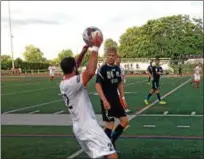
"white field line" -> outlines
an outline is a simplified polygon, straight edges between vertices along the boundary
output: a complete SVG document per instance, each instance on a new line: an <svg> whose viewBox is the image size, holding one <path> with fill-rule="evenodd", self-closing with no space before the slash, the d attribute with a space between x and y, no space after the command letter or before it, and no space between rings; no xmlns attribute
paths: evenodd
<svg viewBox="0 0 204 159"><path fill-rule="evenodd" d="M186 114L166 114L168 115L160 114L141 114L137 116L144 117L203 117L203 115L192 115L188 114L190 115Z"/></svg>
<svg viewBox="0 0 204 159"><path fill-rule="evenodd" d="M11 85L2 86L1 88L15 87L19 86L32 85L38 85L43 83L38 83L34 82L36 83L32 82L34 83L25 83L21 84ZM53 84L57 84L57 82L53 82ZM46 84L48 83L44 83L42 84Z"/></svg>
<svg viewBox="0 0 204 159"><path fill-rule="evenodd" d="M127 125L124 129L125 132L130 126L131 125Z"/></svg>
<svg viewBox="0 0 204 159"><path fill-rule="evenodd" d="M60 100L56 100L48 102L42 103L37 105L33 105L26 107L21 108L8 111L7 111L2 114L6 114L15 112L28 109L36 107L44 106L45 105L55 103L63 100L61 98ZM133 83L135 84L136 83L140 83L145 81L147 80L142 80L144 81L140 81ZM60 95L59 93L58 95Z"/></svg>
<svg viewBox="0 0 204 159"><path fill-rule="evenodd" d="M166 111L162 114L165 115L169 114L168 113L168 111Z"/></svg>
<svg viewBox="0 0 204 159"><path fill-rule="evenodd" d="M181 84L172 90L161 97L161 99L163 99L173 93L180 88L189 82L191 79L188 79L187 81ZM137 116L138 115L140 114L154 105L160 101L158 100L155 101L149 105L143 108L137 112L134 113L136 116L133 116L131 120Z"/></svg>
<svg viewBox="0 0 204 159"><path fill-rule="evenodd" d="M36 110L28 113L29 114L33 114L39 112L40 112L40 110Z"/></svg>
<svg viewBox="0 0 204 159"><path fill-rule="evenodd" d="M83 152L83 149L81 149L79 150L73 154L68 157L67 158L67 159L71 159L74 158L79 155Z"/></svg>
<svg viewBox="0 0 204 159"><path fill-rule="evenodd" d="M1 88L14 87L19 86L30 85L34 85L32 84L36 85L36 83L26 83L22 84L12 85L6 86L2 86Z"/></svg>
<svg viewBox="0 0 204 159"><path fill-rule="evenodd" d="M156 125L143 125L143 127L152 128L156 127Z"/></svg>
<svg viewBox="0 0 204 159"><path fill-rule="evenodd" d="M39 107L50 104L62 101L62 99L58 100L56 100L52 101L39 104L35 105L33 105L26 107L21 108L8 111L7 111L2 114L6 114L15 112L28 109L32 108Z"/></svg>
<svg viewBox="0 0 204 159"><path fill-rule="evenodd" d="M23 94L26 93L35 92L44 90L58 88L56 86L54 87L45 88L30 90L20 92L16 92L10 93L1 94L2 96L9 95Z"/></svg>
<svg viewBox="0 0 204 159"><path fill-rule="evenodd" d="M177 125L178 128L190 128L190 126L188 125Z"/></svg>
<svg viewBox="0 0 204 159"><path fill-rule="evenodd" d="M196 112L192 112L191 115L194 116L196 115Z"/></svg>
<svg viewBox="0 0 204 159"><path fill-rule="evenodd" d="M134 114L136 115L133 115L130 119L129 117L129 121L130 121L136 117L140 114L142 113L154 105L158 102L158 100L149 105L143 108L139 111ZM162 99L166 97L174 92L180 88L191 80L192 79L188 79L187 81L181 84L171 91L167 93L163 96L160 98ZM67 157L67 159L71 159L76 157L82 153L84 151L81 149L71 155Z"/></svg>
<svg viewBox="0 0 204 159"><path fill-rule="evenodd" d="M60 110L62 111L58 111L52 114L60 114L64 112L64 110Z"/></svg>
<svg viewBox="0 0 204 159"><path fill-rule="evenodd" d="M124 87L127 86L136 84L141 83L146 81L148 80L144 80L140 81L132 83L124 84ZM89 92L89 95L98 95L98 93L96 92ZM137 92L123 92L126 94L135 94L139 92ZM60 93L57 95L62 95Z"/></svg>
<svg viewBox="0 0 204 159"><path fill-rule="evenodd" d="M140 81L132 83L124 84L124 86L127 86L135 84L140 83L147 81L148 80L144 80Z"/></svg>

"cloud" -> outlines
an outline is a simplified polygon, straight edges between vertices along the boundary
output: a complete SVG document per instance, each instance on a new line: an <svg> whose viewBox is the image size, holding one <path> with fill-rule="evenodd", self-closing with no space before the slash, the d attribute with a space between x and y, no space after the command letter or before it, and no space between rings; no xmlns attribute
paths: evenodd
<svg viewBox="0 0 204 159"><path fill-rule="evenodd" d="M53 20L39 19L32 18L30 19L11 19L11 22L13 26L20 25L24 26L27 25L35 25L33 24L38 25L56 25L61 24L61 22L57 20ZM9 19L7 18L9 17L3 17L2 16L1 21L4 25L7 24L8 24Z"/></svg>
<svg viewBox="0 0 204 159"><path fill-rule="evenodd" d="M196 7L202 7L203 5L203 1L192 1L194 2L190 2L191 6Z"/></svg>
<svg viewBox="0 0 204 159"><path fill-rule="evenodd" d="M75 53L79 52L84 44L82 37L82 33L85 28L89 26L95 26L101 29L104 35L104 39L108 38L112 38L116 41L119 41L120 36L125 32L127 28L134 26L140 26L146 23L150 19L156 19L161 17L179 14L188 14L190 17L203 18L203 2L183 1L117 1L119 2L111 1L44 1L10 1L11 8L12 30L14 37L14 49L15 57L22 57L22 53L26 45L32 44L40 48L48 59L56 57L59 51L63 49L71 49ZM1 45L2 53L6 53L10 52L10 45L8 21L8 1L2 1L1 6L1 20L3 27L1 27ZM103 52L103 44L100 51L101 55Z"/></svg>

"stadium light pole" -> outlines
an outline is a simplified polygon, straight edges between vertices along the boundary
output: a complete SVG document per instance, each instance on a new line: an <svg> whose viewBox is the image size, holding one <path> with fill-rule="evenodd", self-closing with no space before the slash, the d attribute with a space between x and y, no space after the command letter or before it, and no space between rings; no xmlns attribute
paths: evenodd
<svg viewBox="0 0 204 159"><path fill-rule="evenodd" d="M10 9L10 3L8 0L8 7L9 21L10 35L10 43L11 47L12 59L12 65L13 71L15 68L14 62L14 58L13 45L13 37L12 33L11 22Z"/></svg>

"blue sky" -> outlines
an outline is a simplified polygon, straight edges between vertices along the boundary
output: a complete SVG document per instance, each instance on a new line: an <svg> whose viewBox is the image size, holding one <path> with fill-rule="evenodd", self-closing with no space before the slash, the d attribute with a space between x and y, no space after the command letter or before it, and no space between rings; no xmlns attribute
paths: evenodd
<svg viewBox="0 0 204 159"><path fill-rule="evenodd" d="M178 14L187 14L192 17L201 18L203 19L203 1L149 1L102 1L98 2L88 1L42 1L10 1L12 26L14 49L14 57L23 57L22 54L26 45L32 44L40 48L46 58L50 59L55 58L60 51L64 49L70 49L75 53L80 51L84 44L82 37L83 30L89 26L95 26L101 29L104 35L104 38L112 38L118 42L121 34L129 27L136 26L134 25L140 26L146 23L150 19L155 19L160 17ZM1 1L1 54L10 54L11 51L10 46L8 12L8 1ZM103 44L100 50L100 54L103 54Z"/></svg>

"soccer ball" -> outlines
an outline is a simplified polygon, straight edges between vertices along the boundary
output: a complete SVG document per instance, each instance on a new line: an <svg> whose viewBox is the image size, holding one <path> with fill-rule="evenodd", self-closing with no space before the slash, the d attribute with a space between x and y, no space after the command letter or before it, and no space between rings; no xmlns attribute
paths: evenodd
<svg viewBox="0 0 204 159"><path fill-rule="evenodd" d="M92 42L96 36L97 35L101 37L101 41L103 41L103 35L101 31L101 30L96 27L91 26L91 27L86 28L84 31L82 37L83 35L83 39L86 44L91 45L92 43Z"/></svg>

